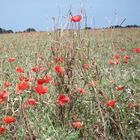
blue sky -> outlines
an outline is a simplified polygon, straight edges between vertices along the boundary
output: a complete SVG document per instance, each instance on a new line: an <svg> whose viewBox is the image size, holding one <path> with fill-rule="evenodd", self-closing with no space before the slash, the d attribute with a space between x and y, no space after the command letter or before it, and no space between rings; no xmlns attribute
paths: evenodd
<svg viewBox="0 0 140 140"><path fill-rule="evenodd" d="M0 27L7 29L11 29L15 31L24 30L28 28L28 27L32 27L38 30L49 30L53 29L53 22L52 17L54 17L58 20L59 18L59 26L60 26L64 27L68 21L68 18L66 18L67 13L71 6L72 12L74 14L79 14L81 8L84 8L88 17L88 26L97 27L103 27L116 24L120 24L123 19L126 18L124 25L131 24L136 24L140 25L140 0L0 0ZM84 20L83 23L83 27L84 25Z"/></svg>

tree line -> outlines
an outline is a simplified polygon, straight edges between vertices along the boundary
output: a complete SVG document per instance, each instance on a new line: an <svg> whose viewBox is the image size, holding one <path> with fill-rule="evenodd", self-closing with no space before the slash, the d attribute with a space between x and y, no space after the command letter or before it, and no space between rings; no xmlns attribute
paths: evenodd
<svg viewBox="0 0 140 140"><path fill-rule="evenodd" d="M15 32L13 30L9 30L1 28L0 29L0 34L9 33L16 33L29 32L35 32L37 31L33 28L29 28L23 31Z"/></svg>
<svg viewBox="0 0 140 140"><path fill-rule="evenodd" d="M29 28L23 31L14 32L14 31L10 29L10 30L5 29L1 28L0 29L0 34L9 33L17 33L30 32L36 32L36 29L32 28ZM133 25L125 25L127 26L114 25L109 27L105 27L105 29L112 28L140 28L140 26L135 24ZM92 29L92 27L86 27L83 29L88 30Z"/></svg>
<svg viewBox="0 0 140 140"><path fill-rule="evenodd" d="M128 25L124 26L118 25L114 25L106 28L140 28L140 26L135 24L133 25Z"/></svg>

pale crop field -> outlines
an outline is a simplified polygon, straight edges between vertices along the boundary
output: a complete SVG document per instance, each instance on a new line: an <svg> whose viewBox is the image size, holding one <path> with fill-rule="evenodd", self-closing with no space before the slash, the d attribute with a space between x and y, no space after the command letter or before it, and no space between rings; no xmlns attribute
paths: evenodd
<svg viewBox="0 0 140 140"><path fill-rule="evenodd" d="M50 33L45 32L8 34L4 34L0 35L0 139L3 140L140 140L140 29L131 29L119 29L91 30L71 31L73 30L58 31Z"/></svg>

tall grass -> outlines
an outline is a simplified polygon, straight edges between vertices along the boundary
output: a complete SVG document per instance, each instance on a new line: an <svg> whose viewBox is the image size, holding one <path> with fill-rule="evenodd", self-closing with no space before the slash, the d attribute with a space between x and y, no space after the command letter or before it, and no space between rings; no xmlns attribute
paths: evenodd
<svg viewBox="0 0 140 140"><path fill-rule="evenodd" d="M134 49L140 46L140 31L137 29L109 29L105 30L73 30L57 31L50 33L26 33L6 35L0 35L0 96L4 90L10 93L2 103L0 98L0 124L4 126L6 130L0 136L4 140L17 140L21 139L30 140L43 140L47 139L52 140L130 140L136 140L140 139L139 131L140 133L140 95L140 69L140 54L135 52ZM53 78L47 83L42 83L43 87L47 87L49 90L47 94L40 95L34 90L37 85L37 81L44 78L49 75ZM19 94L18 93L19 76L27 77L22 81L28 81L30 87ZM13 116L17 120L10 124L3 123L3 118L6 116ZM68 97L71 101L66 100L63 105L59 104L59 96L63 94ZM37 104L32 105L26 102L29 99L36 99ZM64 72L57 73L55 69L56 65L64 69ZM15 69L19 67L24 69L24 73L17 73ZM113 99L116 101L113 107L107 103ZM11 57L17 58L14 62L10 62L7 60ZM4 86L6 81L11 82L12 85L8 87ZM38 72L34 72L31 68L39 67ZM131 57L124 61L124 56L128 56ZM114 56L120 55L119 59ZM119 89L120 85L124 88Z"/></svg>

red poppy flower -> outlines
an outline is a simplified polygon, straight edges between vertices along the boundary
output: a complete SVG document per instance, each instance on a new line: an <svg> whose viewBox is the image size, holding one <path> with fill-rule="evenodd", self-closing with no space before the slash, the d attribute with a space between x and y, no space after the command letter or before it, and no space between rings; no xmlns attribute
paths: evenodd
<svg viewBox="0 0 140 140"><path fill-rule="evenodd" d="M60 83L52 81L51 84L52 86L56 86Z"/></svg>
<svg viewBox="0 0 140 140"><path fill-rule="evenodd" d="M24 69L20 67L16 69L17 73L24 73Z"/></svg>
<svg viewBox="0 0 140 140"><path fill-rule="evenodd" d="M43 77L42 79L37 79L37 84L40 85L41 83L41 85L47 82L46 81Z"/></svg>
<svg viewBox="0 0 140 140"><path fill-rule="evenodd" d="M88 70L93 66L90 64L84 64L83 67L84 69Z"/></svg>
<svg viewBox="0 0 140 140"><path fill-rule="evenodd" d="M126 56L125 55L123 59L126 60L130 59L131 57L127 55Z"/></svg>
<svg viewBox="0 0 140 140"><path fill-rule="evenodd" d="M6 102L9 95L9 94L10 93L5 90L1 90L0 93L0 103L2 103Z"/></svg>
<svg viewBox="0 0 140 140"><path fill-rule="evenodd" d="M37 66L31 69L33 70L31 71L35 72L39 72L43 69L42 68L41 66Z"/></svg>
<svg viewBox="0 0 140 140"><path fill-rule="evenodd" d="M17 58L11 57L9 59L8 57L8 62L14 62L16 59Z"/></svg>
<svg viewBox="0 0 140 140"><path fill-rule="evenodd" d="M125 89L125 86L120 86L116 87L116 89L117 91L121 91Z"/></svg>
<svg viewBox="0 0 140 140"><path fill-rule="evenodd" d="M47 84L51 82L53 78L52 77L52 76L48 74L48 75L45 76L45 83Z"/></svg>
<svg viewBox="0 0 140 140"><path fill-rule="evenodd" d="M6 132L6 128L2 125L0 127L0 135L5 133Z"/></svg>
<svg viewBox="0 0 140 140"><path fill-rule="evenodd" d="M39 102L35 99L30 98L30 99L27 100L27 103L32 106L39 104L37 103Z"/></svg>
<svg viewBox="0 0 140 140"><path fill-rule="evenodd" d="M115 59L119 60L120 59L120 55L117 54L113 57L115 57Z"/></svg>
<svg viewBox="0 0 140 140"><path fill-rule="evenodd" d="M119 61L115 61L114 64L117 65L119 64Z"/></svg>
<svg viewBox="0 0 140 140"><path fill-rule="evenodd" d="M108 63L111 65L116 63L112 60L108 60L110 61Z"/></svg>
<svg viewBox="0 0 140 140"><path fill-rule="evenodd" d="M22 81L29 82L30 80L30 78L28 77L23 76L19 76L19 80Z"/></svg>
<svg viewBox="0 0 140 140"><path fill-rule="evenodd" d="M105 104L109 107L110 107L114 108L116 104L116 100L114 99L110 100Z"/></svg>
<svg viewBox="0 0 140 140"><path fill-rule="evenodd" d="M127 64L127 60L130 59L130 56L124 56L123 61L126 65Z"/></svg>
<svg viewBox="0 0 140 140"><path fill-rule="evenodd" d="M121 51L124 52L125 50L125 48L121 48Z"/></svg>
<svg viewBox="0 0 140 140"><path fill-rule="evenodd" d="M50 75L46 75L45 77L37 80L37 84L42 84L46 83L46 84L50 83L51 80L52 82L52 77Z"/></svg>
<svg viewBox="0 0 140 140"><path fill-rule="evenodd" d="M10 124L15 122L17 120L13 117L11 116L7 116L3 118L3 122L7 124Z"/></svg>
<svg viewBox="0 0 140 140"><path fill-rule="evenodd" d="M134 48L134 52L135 52L140 54L140 48Z"/></svg>
<svg viewBox="0 0 140 140"><path fill-rule="evenodd" d="M65 71L63 67L58 65L56 67L55 65L55 69L54 67L56 73L59 74L64 74Z"/></svg>
<svg viewBox="0 0 140 140"><path fill-rule="evenodd" d="M58 103L63 106L64 104L65 106L65 104L70 102L70 98L67 96L63 94L59 95L58 99Z"/></svg>
<svg viewBox="0 0 140 140"><path fill-rule="evenodd" d="M77 122L72 122L72 126L77 129L79 129L83 127L83 123L82 122L76 121Z"/></svg>
<svg viewBox="0 0 140 140"><path fill-rule="evenodd" d="M44 94L48 92L48 88L43 86L44 85L38 85L33 89L40 95Z"/></svg>
<svg viewBox="0 0 140 140"><path fill-rule="evenodd" d="M109 64L111 65L115 64L113 65L118 65L119 63L119 61L117 61L109 60Z"/></svg>
<svg viewBox="0 0 140 140"><path fill-rule="evenodd" d="M29 83L25 81L20 81L22 82L19 82L17 86L18 90L18 94L21 94L23 90L29 89Z"/></svg>
<svg viewBox="0 0 140 140"><path fill-rule="evenodd" d="M125 64L127 64L127 61L125 60L122 62Z"/></svg>
<svg viewBox="0 0 140 140"><path fill-rule="evenodd" d="M77 16L72 16L71 19L72 22L80 22L82 20L82 16L80 15L75 15Z"/></svg>
<svg viewBox="0 0 140 140"><path fill-rule="evenodd" d="M12 86L12 83L11 83L7 81L7 82L4 83L4 87L8 87Z"/></svg>
<svg viewBox="0 0 140 140"><path fill-rule="evenodd" d="M77 91L81 94L85 94L86 92L87 91L83 88L77 88Z"/></svg>

